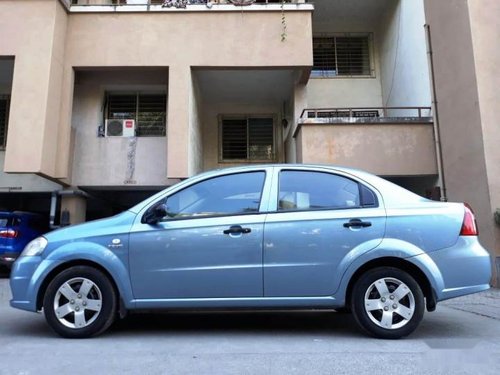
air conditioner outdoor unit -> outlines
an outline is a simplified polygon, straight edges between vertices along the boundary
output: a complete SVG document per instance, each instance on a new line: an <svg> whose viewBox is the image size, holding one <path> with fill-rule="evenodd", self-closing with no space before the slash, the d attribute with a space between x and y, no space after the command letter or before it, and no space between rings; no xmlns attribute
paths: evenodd
<svg viewBox="0 0 500 375"><path fill-rule="evenodd" d="M135 136L135 119L107 119L105 123L105 137L131 137Z"/></svg>

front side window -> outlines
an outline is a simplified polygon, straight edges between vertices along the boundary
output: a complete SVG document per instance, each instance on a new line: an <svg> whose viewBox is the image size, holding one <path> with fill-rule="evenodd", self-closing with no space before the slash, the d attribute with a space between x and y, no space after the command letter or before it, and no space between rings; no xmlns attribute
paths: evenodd
<svg viewBox="0 0 500 375"><path fill-rule="evenodd" d="M0 95L0 149L5 148L7 139L8 120L9 114L9 107L10 97L7 95Z"/></svg>
<svg viewBox="0 0 500 375"><path fill-rule="evenodd" d="M208 216L216 216L254 213L258 212L265 178L265 171L254 172L228 175L212 178L198 183L173 194L166 199L166 204L168 216L166 219L177 218L188 218Z"/></svg>
<svg viewBox="0 0 500 375"><path fill-rule="evenodd" d="M220 155L221 161L244 162L273 161L275 157L274 124L273 118L265 117L260 118L254 117L242 117L240 118L222 118L220 131L221 137L221 146Z"/></svg>
<svg viewBox="0 0 500 375"><path fill-rule="evenodd" d="M373 72L370 53L371 34L363 34L359 35L345 34L347 35L313 37L313 58L314 60L312 73L312 77L317 77L330 78L340 76L372 76Z"/></svg>
<svg viewBox="0 0 500 375"><path fill-rule="evenodd" d="M162 93L157 94L149 93L109 93L107 96L107 104L106 119L131 119L135 120L136 126L136 136L165 136L166 132L166 94Z"/></svg>
<svg viewBox="0 0 500 375"><path fill-rule="evenodd" d="M303 171L284 171L280 172L279 187L278 211L301 210L338 209L355 208L360 207L360 189L358 183L345 177L328 173Z"/></svg>

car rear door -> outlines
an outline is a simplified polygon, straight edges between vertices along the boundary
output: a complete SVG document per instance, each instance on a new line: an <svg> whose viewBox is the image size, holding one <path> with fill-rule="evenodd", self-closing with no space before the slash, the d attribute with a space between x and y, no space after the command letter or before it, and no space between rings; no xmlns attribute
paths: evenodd
<svg viewBox="0 0 500 375"><path fill-rule="evenodd" d="M357 256L378 246L383 238L385 229L386 216L381 197L376 190L344 174L324 171L282 167L276 169L272 193L275 200L275 207L271 209L266 219L264 233L264 296L269 297L327 296L335 293L345 269Z"/></svg>

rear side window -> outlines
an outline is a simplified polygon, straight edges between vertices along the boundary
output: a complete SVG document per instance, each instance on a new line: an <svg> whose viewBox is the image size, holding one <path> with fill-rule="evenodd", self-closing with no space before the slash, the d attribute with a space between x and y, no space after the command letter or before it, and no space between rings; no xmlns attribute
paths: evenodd
<svg viewBox="0 0 500 375"><path fill-rule="evenodd" d="M360 191L358 183L348 178L341 176L328 173L303 171L284 171L280 172L278 211L297 210L338 209L356 208L360 206Z"/></svg>

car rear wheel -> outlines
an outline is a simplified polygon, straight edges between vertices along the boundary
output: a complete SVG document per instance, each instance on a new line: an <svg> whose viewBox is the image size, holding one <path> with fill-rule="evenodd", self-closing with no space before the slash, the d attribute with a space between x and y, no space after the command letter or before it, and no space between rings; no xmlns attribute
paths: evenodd
<svg viewBox="0 0 500 375"><path fill-rule="evenodd" d="M390 267L382 267L370 270L360 276L355 284L352 293L351 304L355 319L360 327L373 336L386 339L397 339L408 335L416 329L423 317L424 311L424 298L421 288L411 275L399 269Z"/></svg>
<svg viewBox="0 0 500 375"><path fill-rule="evenodd" d="M69 338L84 338L98 335L107 329L113 322L116 315L117 304L116 292L109 278L99 270L86 266L75 266L61 272L51 281L45 293L43 307L46 319L50 327L61 336Z"/></svg>

